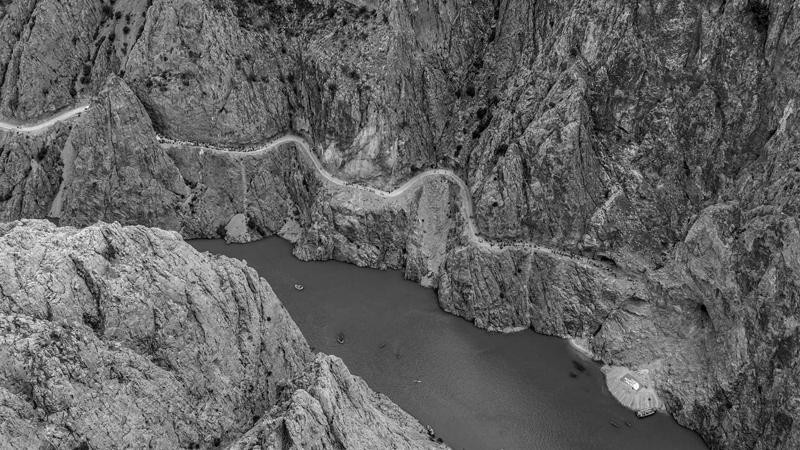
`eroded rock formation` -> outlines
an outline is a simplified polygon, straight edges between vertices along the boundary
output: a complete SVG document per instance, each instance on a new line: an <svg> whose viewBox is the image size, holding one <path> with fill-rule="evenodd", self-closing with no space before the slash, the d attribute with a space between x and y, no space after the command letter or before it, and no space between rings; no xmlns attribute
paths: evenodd
<svg viewBox="0 0 800 450"><path fill-rule="evenodd" d="M392 403L386 396L372 392L363 380L350 374L343 362L338 357L319 354L305 377L294 380L294 391L288 396L246 434L236 441L230 448L239 450L276 447L294 449L318 449L331 448L332 442L339 448L373 448L384 445L397 449L440 448L415 419Z"/></svg>
<svg viewBox="0 0 800 450"><path fill-rule="evenodd" d="M257 434L262 447L330 448L367 442L383 448L439 448L419 423L386 398L371 391L363 381L351 375L340 360L320 354L314 360L307 343L265 280L241 261L197 252L175 233L156 229L100 224L83 229L59 228L44 220L0 224L0 417L0 440L13 448L110 448L147 445L157 448L210 448L234 443L248 448L246 436ZM275 433L263 435L266 426L277 427ZM299 439L314 439L309 447Z"/></svg>
<svg viewBox="0 0 800 450"><path fill-rule="evenodd" d="M304 0L269 2L213 0L160 0L136 2L17 0L0 6L0 68L3 72L0 105L4 116L27 120L95 95L91 113L33 136L0 134L0 213L4 219L56 216L64 223L85 226L102 219L175 229L187 237L225 236L243 241L277 233L297 242L296 254L305 258L331 258L374 267L403 269L407 276L437 289L442 307L493 330L531 327L540 332L583 338L605 362L650 370L662 397L680 422L699 431L711 446L730 448L792 448L800 446L800 415L797 397L800 336L796 279L797 161L798 11L790 1L658 1L650 3L438 0L360 1ZM492 242L531 242L531 247L486 247L467 240L458 185L429 179L403 196L386 201L362 190L326 184L290 144L259 158L236 158L190 145L159 145L155 132L171 138L227 147L258 143L287 132L303 135L330 172L343 179L389 189L426 167L451 168L467 183L479 232ZM69 29L52 32L55 23L70 23Z"/></svg>

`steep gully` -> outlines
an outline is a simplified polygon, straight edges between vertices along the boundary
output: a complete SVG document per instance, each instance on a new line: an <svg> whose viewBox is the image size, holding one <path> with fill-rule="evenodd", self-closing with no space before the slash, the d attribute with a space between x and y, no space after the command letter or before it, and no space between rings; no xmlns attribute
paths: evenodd
<svg viewBox="0 0 800 450"><path fill-rule="evenodd" d="M334 185L362 190L384 199L391 199L401 197L429 177L442 177L458 185L462 211L465 221L465 231L467 239L472 243L482 248L497 251L509 248L523 249L533 253L544 254L554 259L568 261L580 267L600 269L610 273L614 277L634 282L644 282L641 275L625 271L613 264L595 260L582 256L541 246L530 242L522 242L500 243L491 241L479 235L474 219L473 207L469 189L465 182L450 169L429 169L416 175L391 192L382 191L373 187L348 182L332 175L323 165L306 140L299 136L287 134L281 137L251 149L230 149L210 147L204 144L175 140L158 136L160 144L164 147L191 147L199 149L201 153L207 151L242 158L258 157L269 153L285 144L292 144L304 154L325 181ZM80 106L61 112L36 124L28 125L0 120L0 129L18 133L33 134L44 130L59 122L66 121L82 114L91 108L91 104L81 104ZM580 350L586 353L590 353L575 341L569 340Z"/></svg>

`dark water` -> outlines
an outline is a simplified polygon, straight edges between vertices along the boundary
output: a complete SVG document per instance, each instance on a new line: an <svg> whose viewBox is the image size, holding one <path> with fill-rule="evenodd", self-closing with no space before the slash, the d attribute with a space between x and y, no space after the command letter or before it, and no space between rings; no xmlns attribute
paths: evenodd
<svg viewBox="0 0 800 450"><path fill-rule="evenodd" d="M403 278L400 272L365 269L337 262L302 262L291 256L291 245L277 237L245 245L227 245L222 241L191 241L195 248L246 260L270 283L314 349L342 357L352 372L364 378L374 390L387 394L392 400L433 429L447 444L458 449L705 449L698 435L677 425L668 415L660 414L641 420L615 402L608 392L598 365L573 350L566 341L529 332L507 335L479 330L467 322L440 310L433 292ZM337 343L337 334L345 333L345 344ZM306 289L297 292L292 286L301 282Z"/></svg>

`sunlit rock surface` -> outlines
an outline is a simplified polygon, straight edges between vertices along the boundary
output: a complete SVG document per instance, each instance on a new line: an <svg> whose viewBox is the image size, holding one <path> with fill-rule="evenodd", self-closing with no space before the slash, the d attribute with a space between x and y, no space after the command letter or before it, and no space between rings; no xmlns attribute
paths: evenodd
<svg viewBox="0 0 800 450"><path fill-rule="evenodd" d="M198 253L175 233L151 228L100 224L83 229L59 228L44 220L0 224L0 410L0 440L13 448L108 448L148 444L156 448L210 448L230 444L266 423L298 427L314 423L314 446L331 449L344 443L385 448L428 448L438 446L419 423L385 397L371 391L364 381L351 375L339 359L318 354L315 361L307 343L268 284L252 268L235 259ZM282 447L287 436L281 433L259 438L264 447ZM291 431L311 439L304 429Z"/></svg>
<svg viewBox="0 0 800 450"><path fill-rule="evenodd" d="M186 237L218 237L241 241L279 233L297 242L296 255L306 258L332 258L372 267L404 269L407 276L437 289L442 307L489 329L510 330L528 326L545 333L582 338L607 363L648 370L668 410L681 422L699 431L711 446L731 448L792 448L800 446L797 364L800 350L795 278L797 206L798 10L791 1L657 1L652 3L430 0L397 2L169 0L118 2L108 10L100 0L0 2L0 114L28 120L93 97L91 113L33 136L0 133L0 217L58 217L62 223L85 226L102 219L174 229ZM467 183L479 233L493 241L525 241L550 251L487 248L465 240L465 220L457 186L424 183L401 198L385 201L363 192L325 184L290 144L260 158L244 159L206 152L194 145L159 145L155 135L225 147L255 144L289 132L305 136L326 168L337 177L390 190L426 168L450 168Z"/></svg>

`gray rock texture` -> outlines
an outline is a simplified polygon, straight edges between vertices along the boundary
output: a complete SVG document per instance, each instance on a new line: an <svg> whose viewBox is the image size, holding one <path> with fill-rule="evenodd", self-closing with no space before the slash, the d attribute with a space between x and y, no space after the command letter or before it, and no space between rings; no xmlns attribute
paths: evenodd
<svg viewBox="0 0 800 450"><path fill-rule="evenodd" d="M102 219L169 228L188 238L224 236L239 241L280 234L297 242L296 255L305 258L332 258L370 267L403 269L410 278L437 289L441 306L488 329L511 330L530 326L537 331L583 339L607 363L650 370L660 395L679 422L698 430L713 448L800 448L798 291L795 281L798 168L798 9L788 0L610 2L599 1L461 0L336 1L162 0L131 2L17 0L0 3L0 112L8 118L30 119L93 97L91 113L33 136L0 133L0 218L49 217L80 227ZM326 184L290 144L262 157L235 157L184 144L159 145L156 135L234 149L290 132L306 137L329 172L341 178L390 190L425 168L452 168L468 185L480 234L492 240L531 242L532 247L485 247L466 240L458 185L433 179L388 202L365 191Z"/></svg>
<svg viewBox="0 0 800 450"><path fill-rule="evenodd" d="M319 354L305 376L293 381L294 391L280 402L270 413L229 448L239 450L265 448L302 449L351 448L355 449L384 448L398 449L447 448L431 440L428 432L414 418L396 406L384 395L372 392L363 380L350 374L343 362L338 357Z"/></svg>
<svg viewBox="0 0 800 450"><path fill-rule="evenodd" d="M14 448L110 448L150 446L157 448L208 448L244 442L239 438L256 434L264 448L283 448L286 438L313 438L317 448L333 448L345 443L351 448L440 448L417 421L383 396L373 393L363 381L351 375L340 360L319 354L315 361L302 335L265 280L241 261L197 252L172 231L101 224L82 229L58 228L46 221L25 221L0 224L0 435L1 442ZM265 424L290 428L289 434L260 435ZM312 427L315 434L306 434L305 425Z"/></svg>

